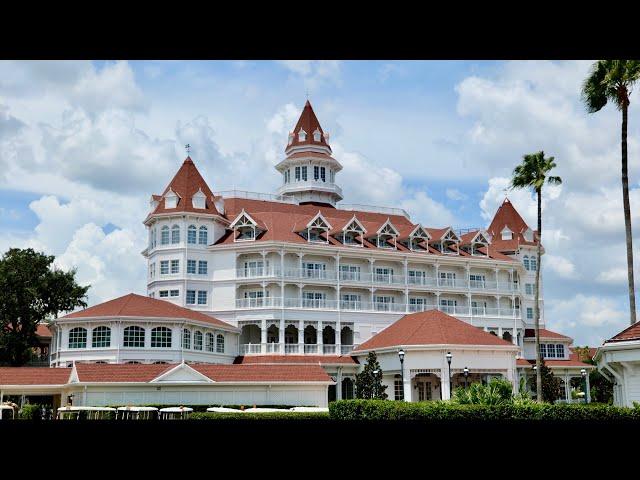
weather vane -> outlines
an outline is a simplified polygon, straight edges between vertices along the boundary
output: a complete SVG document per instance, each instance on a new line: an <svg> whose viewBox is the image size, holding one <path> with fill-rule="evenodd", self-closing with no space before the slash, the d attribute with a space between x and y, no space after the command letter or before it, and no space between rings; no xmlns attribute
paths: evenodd
<svg viewBox="0 0 640 480"><path fill-rule="evenodd" d="M191 148L190 144L186 144L185 147L187 154L188 156L190 153L190 148Z"/></svg>

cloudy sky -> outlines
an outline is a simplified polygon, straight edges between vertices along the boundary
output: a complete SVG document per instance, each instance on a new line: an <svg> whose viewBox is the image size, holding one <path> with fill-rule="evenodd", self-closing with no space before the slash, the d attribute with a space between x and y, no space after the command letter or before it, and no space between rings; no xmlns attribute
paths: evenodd
<svg viewBox="0 0 640 480"><path fill-rule="evenodd" d="M345 167L338 177L347 202L403 207L417 220L429 226L486 227L503 197L511 171L524 154L542 150L555 157L564 185L545 191L543 239L547 252L543 260L547 326L572 336L578 344L596 345L628 324L625 249L620 180L619 113L610 105L597 115L587 115L579 99L580 86L591 62L340 62L336 61L138 62L0 62L0 253L11 247L33 247L55 255L62 268L77 267L79 281L91 284L90 300L92 304L132 291L145 294L145 261L140 254L146 243L144 220L150 194L161 193L185 156L184 144L191 143L191 155L214 192L235 188L272 193L281 181L273 167L281 159L288 132L293 126L308 95L325 130L329 132L335 156ZM630 110L629 146L632 214L636 232L640 221L639 100L634 93ZM531 226L535 226L535 201L528 191L510 192L509 197ZM636 241L636 259L640 258L640 241Z"/></svg>

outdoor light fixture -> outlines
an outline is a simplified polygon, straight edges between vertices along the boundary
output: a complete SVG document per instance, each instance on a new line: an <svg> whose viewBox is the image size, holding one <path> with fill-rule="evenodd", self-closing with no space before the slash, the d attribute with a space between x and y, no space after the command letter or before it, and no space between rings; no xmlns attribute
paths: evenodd
<svg viewBox="0 0 640 480"><path fill-rule="evenodd" d="M449 388L450 392L449 393L451 398L452 390L452 382L451 367L452 355L450 351L448 353L447 351L446 358L448 363L449 371Z"/></svg>
<svg viewBox="0 0 640 480"><path fill-rule="evenodd" d="M403 367L404 361L405 353L403 349L400 349L398 352L399 359L400 361L401 379L403 388L402 398L404 401L404 365ZM417 389L417 385L416 383L416 387Z"/></svg>
<svg viewBox="0 0 640 480"><path fill-rule="evenodd" d="M586 369L582 368L580 371L583 381L584 401L586 403L588 402L587 387L586 378L587 380L587 374Z"/></svg>
<svg viewBox="0 0 640 480"><path fill-rule="evenodd" d="M463 371L465 379L465 390L467 387L467 378L469 374L469 370L468 367L464 367Z"/></svg>

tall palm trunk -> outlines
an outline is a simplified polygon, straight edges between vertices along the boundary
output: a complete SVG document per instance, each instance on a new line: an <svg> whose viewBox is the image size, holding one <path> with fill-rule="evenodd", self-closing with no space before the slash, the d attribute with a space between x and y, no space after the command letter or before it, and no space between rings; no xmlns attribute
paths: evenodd
<svg viewBox="0 0 640 480"><path fill-rule="evenodd" d="M537 263L535 285L535 303L534 307L535 329L536 372L536 393L538 402L542 402L542 387L541 366L540 343L539 335L540 325L539 292L540 288L541 254L542 218L541 203L542 198L541 187L536 189L538 214L537 223L538 236L537 247Z"/></svg>
<svg viewBox="0 0 640 480"><path fill-rule="evenodd" d="M622 161L622 179L623 203L625 223L627 256L628 278L630 313L630 324L633 325L636 321L635 289L634 282L634 273L631 218L628 185L627 160L627 125L628 103L624 102L622 110L622 130L621 139Z"/></svg>

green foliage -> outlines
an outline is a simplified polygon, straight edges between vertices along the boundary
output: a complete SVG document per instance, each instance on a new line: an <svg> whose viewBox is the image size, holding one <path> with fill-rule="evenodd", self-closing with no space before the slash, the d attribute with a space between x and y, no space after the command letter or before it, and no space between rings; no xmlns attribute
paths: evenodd
<svg viewBox="0 0 640 480"><path fill-rule="evenodd" d="M545 158L543 150L538 152L524 155L522 163L514 168L511 184L511 187L516 189L531 188L538 193L545 183L555 185L562 184L561 178L557 176L548 176L549 172L557 166L553 157Z"/></svg>
<svg viewBox="0 0 640 480"><path fill-rule="evenodd" d="M79 286L75 280L75 271L65 272L53 267L54 257L36 252L32 249L20 249L12 248L6 252L0 260L0 362L8 362L14 366L23 365L30 360L33 347L37 346L36 331L38 323L56 316L61 312L71 310L79 306L86 307L86 294L89 286Z"/></svg>
<svg viewBox="0 0 640 480"><path fill-rule="evenodd" d="M513 402L512 385L508 380L504 379L493 378L486 386L481 383L473 383L466 388L462 387L458 387L454 392L452 401L459 404L492 405L498 405Z"/></svg>
<svg viewBox="0 0 640 480"><path fill-rule="evenodd" d="M356 374L355 388L356 390L356 397L364 399L386 399L387 395L385 392L387 386L382 384L382 377L383 373L377 360L377 355L373 351L368 354L367 360L362 372Z"/></svg>
<svg viewBox="0 0 640 480"><path fill-rule="evenodd" d="M609 404L613 404L613 383L606 378L601 372L596 369L594 369L589 372L589 381L591 402L595 402ZM591 365L596 365L596 363L589 354L589 347L574 347L574 352L578 353L580 360Z"/></svg>
<svg viewBox="0 0 640 480"><path fill-rule="evenodd" d="M610 101L615 104L618 109L627 107L629 103L629 95L632 88L635 83L640 80L640 61L636 60L600 60L594 63L588 76L583 83L582 92L582 99L589 113L594 113L600 110Z"/></svg>
<svg viewBox="0 0 640 480"><path fill-rule="evenodd" d="M42 406L37 404L26 404L22 406L19 412L18 418L26 420L41 420L41 414Z"/></svg>
<svg viewBox="0 0 640 480"><path fill-rule="evenodd" d="M529 402L525 404L511 403L492 405L459 404L445 401L436 401L415 403L378 400L357 400L340 400L329 404L329 416L332 420L349 421L362 420L385 421L417 421L437 423L456 422L531 422L539 421L556 422L627 422L632 421L640 424L640 408L629 408L600 405L587 406L579 404L553 404Z"/></svg>
<svg viewBox="0 0 640 480"><path fill-rule="evenodd" d="M279 420L296 421L325 421L329 419L329 414L325 412L276 412L254 413L228 413L206 412L194 412L188 417L190 420L219 421L258 421L262 420L269 421Z"/></svg>
<svg viewBox="0 0 640 480"><path fill-rule="evenodd" d="M542 384L542 396L543 401L551 403L562 397L560 383L560 379L556 378L550 368L542 361L540 364Z"/></svg>

